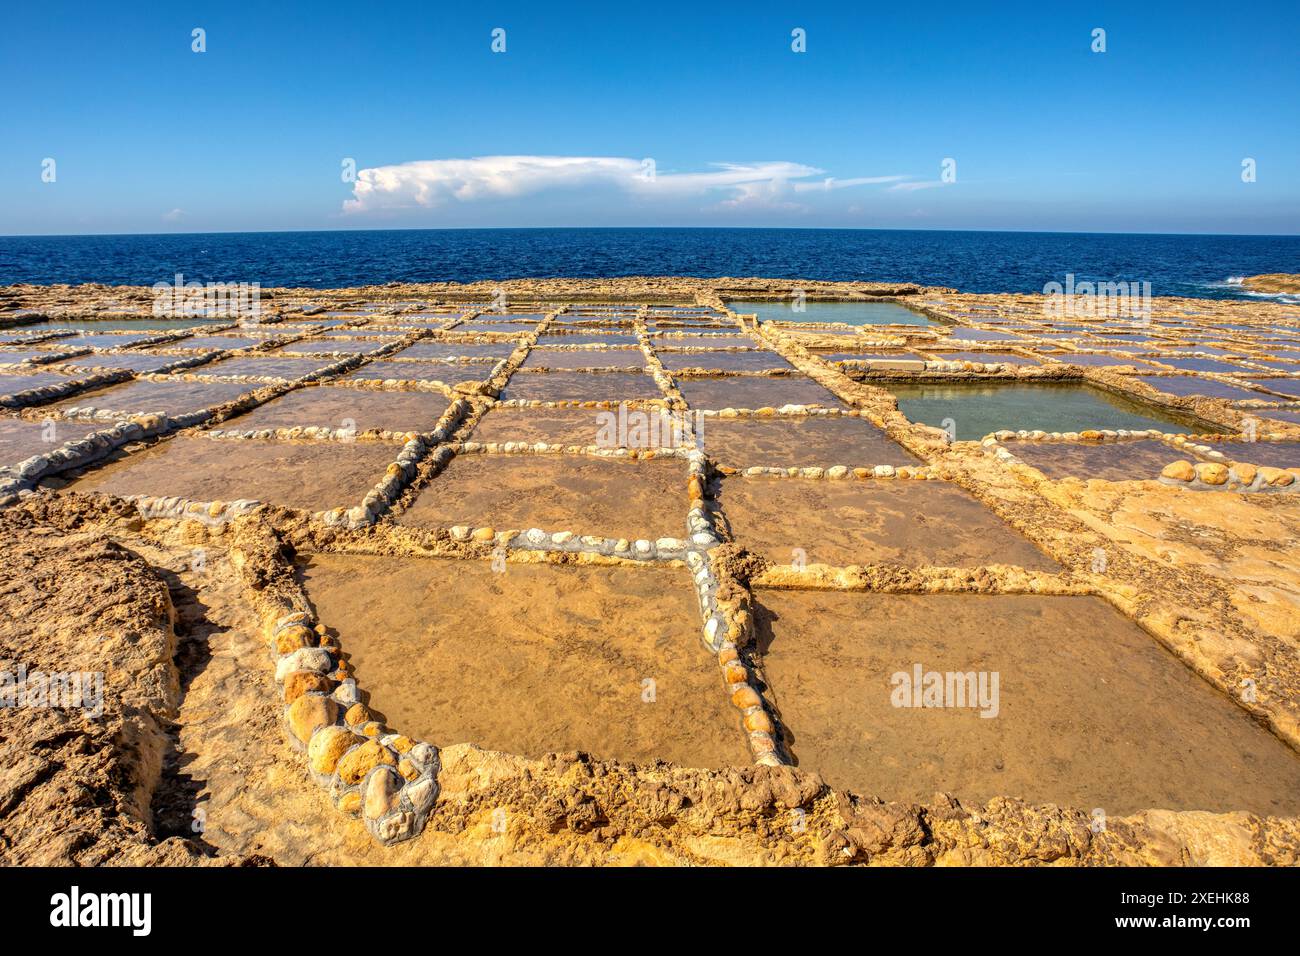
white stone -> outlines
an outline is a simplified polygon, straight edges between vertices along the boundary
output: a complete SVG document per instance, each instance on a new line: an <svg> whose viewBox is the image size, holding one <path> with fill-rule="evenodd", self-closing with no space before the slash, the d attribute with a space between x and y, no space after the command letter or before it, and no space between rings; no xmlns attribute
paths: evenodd
<svg viewBox="0 0 1300 956"><path fill-rule="evenodd" d="M405 789L407 797L416 813L426 813L432 806L437 794L436 784L432 778L427 778L407 785Z"/></svg>
<svg viewBox="0 0 1300 956"><path fill-rule="evenodd" d="M282 682L289 673L298 670L305 670L323 674L329 673L333 668L333 661L328 652L320 648L301 648L289 654L284 656L277 663L275 675L277 682Z"/></svg>
<svg viewBox="0 0 1300 956"><path fill-rule="evenodd" d="M355 679L350 678L340 683L332 695L334 699L346 708L361 701L360 694Z"/></svg>
<svg viewBox="0 0 1300 956"><path fill-rule="evenodd" d="M406 839L413 835L415 821L413 815L408 813L395 813L375 824L374 831L378 839L386 843L393 842Z"/></svg>

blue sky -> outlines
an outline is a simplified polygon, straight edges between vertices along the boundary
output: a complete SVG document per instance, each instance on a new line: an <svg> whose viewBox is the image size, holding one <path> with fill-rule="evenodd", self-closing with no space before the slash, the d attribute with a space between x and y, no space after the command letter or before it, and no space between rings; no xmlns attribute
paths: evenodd
<svg viewBox="0 0 1300 956"><path fill-rule="evenodd" d="M706 4L466 4L460 12L426 3L10 4L0 41L0 234L39 234L488 226L706 225L1300 234L1300 22L1294 3L1027 4L749 4L723 11ZM191 30L205 29L207 52L192 52ZM807 53L791 51L794 28L805 29ZM491 30L504 28L506 52L493 54ZM1106 53L1090 51L1096 27L1106 30ZM1256 160L1256 182L1241 182L1244 158ZM345 158L355 159L358 182L341 178ZM956 182L942 182L942 162L955 159ZM55 182L42 182L44 159L54 159Z"/></svg>

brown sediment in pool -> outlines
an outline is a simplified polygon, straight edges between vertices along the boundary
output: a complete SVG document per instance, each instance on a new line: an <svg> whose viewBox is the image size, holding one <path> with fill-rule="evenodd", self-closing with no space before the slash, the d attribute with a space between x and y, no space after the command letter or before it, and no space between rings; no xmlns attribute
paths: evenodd
<svg viewBox="0 0 1300 956"><path fill-rule="evenodd" d="M500 529L540 529L631 540L683 536L685 523L687 467L681 460L628 461L555 455L539 456L497 456L461 455L419 493L412 505L397 519L400 524L427 527L488 526Z"/></svg>
<svg viewBox="0 0 1300 956"><path fill-rule="evenodd" d="M1146 808L1250 812L1290 816L1300 812L1300 758L1104 602L1096 598L961 595L923 596L760 591L757 621L761 668L788 734L786 744L800 765L821 772L830 783L893 800L918 801L941 791L975 803L1003 793L1033 802L1102 809L1109 816ZM924 672L998 675L998 706L954 706L953 696L931 698L944 706L898 705L919 664Z"/></svg>
<svg viewBox="0 0 1300 956"><path fill-rule="evenodd" d="M382 317L369 325L357 328L340 328L332 329L322 334L318 339L325 340L344 341L356 338L375 338L382 339L409 334L408 330L399 328L395 329L384 327Z"/></svg>
<svg viewBox="0 0 1300 956"><path fill-rule="evenodd" d="M565 369L606 368L640 368L645 366L645 357L641 350L633 347L623 347L612 349L578 350L558 350L553 348L535 347L529 351L523 367L530 369L539 368Z"/></svg>
<svg viewBox="0 0 1300 956"><path fill-rule="evenodd" d="M996 563L1014 564L1037 570L1055 570L1057 565L966 492L946 482L887 479L856 481L732 477L722 480L719 501L736 542L778 564L794 563L792 555L798 553L802 562L833 565L890 564L974 567Z"/></svg>
<svg viewBox="0 0 1300 956"><path fill-rule="evenodd" d="M433 362L375 360L340 376L340 381L394 380L399 381L440 381L448 384L485 377L489 370L477 365L457 365Z"/></svg>
<svg viewBox="0 0 1300 956"><path fill-rule="evenodd" d="M754 347L755 343L749 336L722 332L704 334L658 335L651 341L663 358L664 349L699 348L710 349ZM660 333L675 331L671 329L660 329Z"/></svg>
<svg viewBox="0 0 1300 956"><path fill-rule="evenodd" d="M629 417L637 413L629 412L625 418L629 427L620 432L617 412L590 409L537 407L521 408L507 406L492 409L481 419L470 437L472 441L497 443L516 442L555 444L567 446L589 446L605 444L609 438L608 446L641 447L636 432L631 427L636 421ZM653 435L656 447L675 447L675 441L680 438L680 430L674 432L670 422L667 428L661 427ZM651 416L657 414L652 410L643 414Z"/></svg>
<svg viewBox="0 0 1300 956"><path fill-rule="evenodd" d="M676 383L681 394L692 409L717 410L727 408L775 408L790 404L819 405L824 407L841 408L845 405L836 395L813 380L799 375L773 377L717 377L679 378Z"/></svg>
<svg viewBox="0 0 1300 956"><path fill-rule="evenodd" d="M299 388L225 422L223 428L236 430L248 428L289 428L297 426L323 426L335 429L382 430L397 432L430 432L450 405L449 400L438 393L418 391L380 392L321 385Z"/></svg>
<svg viewBox="0 0 1300 956"><path fill-rule="evenodd" d="M66 347L60 348L57 344L57 340L51 340L41 344L45 348L29 349L0 349L0 365L13 366L22 366L34 368L46 363L53 356L73 350ZM2 374L22 374L22 369L9 369Z"/></svg>
<svg viewBox="0 0 1300 956"><path fill-rule="evenodd" d="M235 350L257 345L262 343L264 339L248 336L240 336L212 335L210 336L195 336L162 343L151 348L155 350L163 349L170 350L193 350L197 351L208 350L216 351Z"/></svg>
<svg viewBox="0 0 1300 956"><path fill-rule="evenodd" d="M59 447L62 443L82 438L102 427L53 419L42 421L5 417L0 417L0 467L15 464L34 455L43 454Z"/></svg>
<svg viewBox="0 0 1300 956"><path fill-rule="evenodd" d="M317 371L331 364L332 360L327 357L315 358L302 358L287 356L269 357L242 357L226 359L211 363L195 370L196 374L216 376L229 376L233 375L294 380Z"/></svg>
<svg viewBox="0 0 1300 956"><path fill-rule="evenodd" d="M576 313L572 315L561 314L552 319L543 335L569 330L584 334L595 334L599 333L624 334L635 329L635 318L630 314L622 313L609 315L588 313Z"/></svg>
<svg viewBox="0 0 1300 956"><path fill-rule="evenodd" d="M1168 443L1158 440L1092 443L1042 442L1009 442L1006 447L1020 460L1036 468L1052 479L1073 478L1119 481L1157 479L1163 468L1178 459L1188 457L1187 453Z"/></svg>
<svg viewBox="0 0 1300 956"><path fill-rule="evenodd" d="M124 348L148 340L152 336L145 334L79 334L79 335L60 340L61 344L76 347L105 348Z"/></svg>
<svg viewBox="0 0 1300 956"><path fill-rule="evenodd" d="M32 389L53 385L58 385L66 383L75 379L76 375L63 375L46 372L35 372L31 373L0 373L0 394L15 394Z"/></svg>
<svg viewBox="0 0 1300 956"><path fill-rule="evenodd" d="M539 320L534 320L523 322L504 320L498 321L472 321L459 323L452 328L452 332L469 332L498 333L522 336L536 328Z"/></svg>
<svg viewBox="0 0 1300 956"><path fill-rule="evenodd" d="M90 471L70 483L71 490L119 495L173 496L199 501L257 500L285 507L315 511L354 506L379 481L400 450L400 445L384 442L326 443L250 440L227 441L179 436L145 450L126 455Z"/></svg>
<svg viewBox="0 0 1300 956"><path fill-rule="evenodd" d="M390 359L407 359L438 360L463 357L486 360L498 360L509 358L517 346L511 343L480 343L434 342L418 342L389 356Z"/></svg>
<svg viewBox="0 0 1300 956"><path fill-rule="evenodd" d="M536 758L553 751L582 750L601 758L648 763L664 759L690 768L747 765L751 758L710 657L697 640L698 616L686 572L680 569L567 567L488 563L314 555L300 565L306 591L322 621L335 630L373 711L408 734L449 745L461 742Z"/></svg>
<svg viewBox="0 0 1300 956"><path fill-rule="evenodd" d="M556 346L586 346L595 345L618 346L635 346L639 343L636 335L613 332L601 332L593 330L581 332L545 332L538 336L537 345L541 347Z"/></svg>
<svg viewBox="0 0 1300 956"><path fill-rule="evenodd" d="M640 372L557 372L519 372L512 376L501 396L503 400L578 401L625 401L649 399L662 399L664 395L650 375Z"/></svg>
<svg viewBox="0 0 1300 956"><path fill-rule="evenodd" d="M272 356L354 354L366 354L384 347L389 343L379 339L313 338L303 340L283 346L266 353Z"/></svg>
<svg viewBox="0 0 1300 956"><path fill-rule="evenodd" d="M859 417L811 416L787 418L743 419L706 418L697 425L697 434L707 455L720 465L741 469L749 467L807 467L843 465L850 467L865 467L879 465L911 465L921 462L869 421Z"/></svg>
<svg viewBox="0 0 1300 956"><path fill-rule="evenodd" d="M87 408L134 414L157 413L175 416L187 414L231 401L258 388L255 383L194 381L190 380L160 381L147 379L118 384L77 395L43 407L52 412L59 412L72 407Z"/></svg>

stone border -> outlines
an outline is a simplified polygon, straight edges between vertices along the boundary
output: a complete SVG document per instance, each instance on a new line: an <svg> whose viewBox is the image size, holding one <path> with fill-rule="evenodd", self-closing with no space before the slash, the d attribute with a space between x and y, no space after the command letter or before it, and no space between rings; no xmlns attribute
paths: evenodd
<svg viewBox="0 0 1300 956"><path fill-rule="evenodd" d="M408 442L420 433L372 429L361 430L309 425L254 429L209 429L196 432L194 436L217 440L262 441L266 440L287 441L305 440L323 442L351 443L356 442L379 443Z"/></svg>
<svg viewBox="0 0 1300 956"><path fill-rule="evenodd" d="M750 587L778 590L820 590L904 594L937 594L970 593L999 595L1032 594L1048 596L1101 596L1096 587L1069 572L1048 572L1031 570L1015 565L985 565L974 568L969 567L876 565L842 565L809 564L802 567L790 565L768 565L750 579Z"/></svg>
<svg viewBox="0 0 1300 956"><path fill-rule="evenodd" d="M1221 434L1193 435L1160 432L1156 430L1137 431L1119 430L1082 431L1076 433L1016 432L1002 430L985 437L981 442L984 451L1003 463L1030 469L1043 481L1055 481L1034 465L1016 456L1003 442L1011 441L1068 444L1078 447L1146 440L1158 440L1174 449L1190 453L1203 460L1197 462L1178 460L1166 465L1159 474L1147 479L1125 479L1130 480L1157 480L1164 484L1198 490L1227 490L1239 492L1300 492L1300 468L1286 469L1235 462L1203 442L1239 440L1239 436ZM1080 480L1111 480L1080 475L1070 477ZM1289 443L1289 439L1273 439L1275 443Z"/></svg>
<svg viewBox="0 0 1300 956"><path fill-rule="evenodd" d="M0 370L7 374L27 372L36 369L46 370L57 363L70 359L82 357L95 354L95 349L87 348L71 349L60 351L49 351L47 355L43 355L38 359L29 359L17 362L3 362L5 354L14 354L0 351ZM30 350L31 344L37 344L41 339L30 343L6 343L4 348L11 348L16 345L20 348ZM35 350L45 352L44 348Z"/></svg>
<svg viewBox="0 0 1300 956"><path fill-rule="evenodd" d="M338 809L360 818L377 842L390 846L421 834L438 795L439 754L436 747L387 730L361 701L361 694L349 667L340 659L341 649L310 611L312 604L294 579L292 568L274 532L264 532L262 540L248 542L254 531L245 526L239 528L230 556L245 584L245 594L261 621L283 700L282 723L291 746L306 756L308 776L326 791Z"/></svg>
<svg viewBox="0 0 1300 956"><path fill-rule="evenodd" d="M939 471L928 465L915 465L903 466L883 465L852 467L843 465L780 468L769 466L753 466L742 468L719 466L718 471L725 475L736 475L748 478L767 478L813 480L944 480Z"/></svg>
<svg viewBox="0 0 1300 956"><path fill-rule="evenodd" d="M691 451L689 446L643 448L631 446L604 446L593 444L585 445L518 441L496 442L469 441L452 443L457 454L543 455L566 455L599 458L615 458L633 460L648 460L668 458L689 459Z"/></svg>
<svg viewBox="0 0 1300 956"><path fill-rule="evenodd" d="M1241 463L1200 462L1194 463L1180 459L1164 467L1158 479L1161 483L1193 490L1279 493L1300 493L1300 468L1285 469Z"/></svg>
<svg viewBox="0 0 1300 956"><path fill-rule="evenodd" d="M128 371L132 376L143 374L167 374L181 369L197 367L216 360L225 353L212 352L195 355L178 355L175 361L161 365L147 373L141 373L110 364L83 366L108 370ZM119 355L157 355L165 357L175 354L169 351L131 352L115 352L102 350L72 357L79 360L87 355L94 358Z"/></svg>
<svg viewBox="0 0 1300 956"><path fill-rule="evenodd" d="M691 410L705 417L732 418L769 418L819 416L840 417L861 417L870 420L870 414L855 408L799 404L788 404L778 407L765 406L755 409L743 408L699 409Z"/></svg>
<svg viewBox="0 0 1300 956"><path fill-rule="evenodd" d="M120 421L110 427L64 443L58 447L8 466L0 466L0 506L11 503L18 494L31 489L38 480L75 468L86 466L106 457L118 448L135 441L161 434L169 427L165 419L156 416L138 421Z"/></svg>
<svg viewBox="0 0 1300 956"><path fill-rule="evenodd" d="M123 382L133 378L132 373L124 370L112 370L83 377L67 376L66 382L36 386L16 392L0 394L0 407L19 408L51 402L64 397L103 386ZM22 376L7 376L0 376L0 387L8 378L21 378Z"/></svg>

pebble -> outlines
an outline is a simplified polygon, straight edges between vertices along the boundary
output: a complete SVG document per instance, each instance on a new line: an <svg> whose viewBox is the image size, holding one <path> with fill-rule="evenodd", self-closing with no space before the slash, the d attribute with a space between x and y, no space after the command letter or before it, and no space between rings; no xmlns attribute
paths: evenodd
<svg viewBox="0 0 1300 956"><path fill-rule="evenodd" d="M1226 484L1229 476L1229 470L1225 465L1217 463L1201 463L1196 466L1197 477L1206 484L1217 486Z"/></svg>
<svg viewBox="0 0 1300 956"><path fill-rule="evenodd" d="M386 766L380 766L370 773L365 785L364 814L367 819L374 820L380 819L397 808L401 789L404 781L396 771Z"/></svg>
<svg viewBox="0 0 1300 956"><path fill-rule="evenodd" d="M436 782L431 778L427 778L411 784L406 787L406 795L416 814L422 814L432 808L438 792Z"/></svg>
<svg viewBox="0 0 1300 956"><path fill-rule="evenodd" d="M328 674L333 669L333 662L328 652L318 648L301 648L284 657L280 658L276 668L276 682L283 682L289 673L300 670L313 671L322 674Z"/></svg>
<svg viewBox="0 0 1300 956"><path fill-rule="evenodd" d="M308 759L310 768L318 774L327 775L333 773L341 757L353 746L359 742L359 738L346 728L335 725L321 727L312 735L308 748Z"/></svg>
<svg viewBox="0 0 1300 956"><path fill-rule="evenodd" d="M761 705L761 699L755 690L747 684L736 687L732 692L731 699L734 706L741 710L746 710L752 707L756 707Z"/></svg>
<svg viewBox="0 0 1300 956"><path fill-rule="evenodd" d="M296 624L278 630L274 638L275 649L276 653L281 655L291 653L296 650L314 645L316 635L311 628L301 624Z"/></svg>
<svg viewBox="0 0 1300 956"><path fill-rule="evenodd" d="M312 671L294 671L286 676L283 687L283 697L286 704L291 703L306 693L313 692L328 694L333 688L333 681L325 675Z"/></svg>
<svg viewBox="0 0 1300 956"><path fill-rule="evenodd" d="M306 693L293 701L286 710L286 719L292 732L299 742L306 744L318 728L333 724L338 714L338 705L330 698L318 693Z"/></svg>
<svg viewBox="0 0 1300 956"><path fill-rule="evenodd" d="M336 770L340 780L346 784L359 784L371 770L380 765L395 766L397 761L394 755L374 740L368 740L347 751L338 762Z"/></svg>

